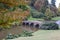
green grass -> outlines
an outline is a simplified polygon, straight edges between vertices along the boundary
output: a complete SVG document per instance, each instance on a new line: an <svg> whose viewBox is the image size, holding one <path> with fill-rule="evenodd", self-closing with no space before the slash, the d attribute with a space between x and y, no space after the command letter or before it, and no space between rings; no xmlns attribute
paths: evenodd
<svg viewBox="0 0 60 40"><path fill-rule="evenodd" d="M30 21L40 20L43 21L45 19L39 18L33 18L31 17L27 19Z"/></svg>
<svg viewBox="0 0 60 40"><path fill-rule="evenodd" d="M52 18L52 20L60 20L60 17L54 17L56 18Z"/></svg>
<svg viewBox="0 0 60 40"><path fill-rule="evenodd" d="M34 18L31 17L27 19L31 21L39 20L43 21L45 19L41 18ZM60 17L55 17L53 18L51 19L53 20L60 20Z"/></svg>
<svg viewBox="0 0 60 40"><path fill-rule="evenodd" d="M55 39L53 40L58 40L56 39L60 38L60 34L59 36L60 32L60 30L39 30L33 33L34 36L30 37L22 37L14 39L12 40L51 40ZM53 39L52 39L52 38L53 38Z"/></svg>

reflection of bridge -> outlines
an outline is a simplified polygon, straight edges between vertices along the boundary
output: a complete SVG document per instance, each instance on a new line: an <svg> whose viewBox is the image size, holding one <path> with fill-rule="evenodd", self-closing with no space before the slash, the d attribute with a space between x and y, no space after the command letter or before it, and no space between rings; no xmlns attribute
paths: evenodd
<svg viewBox="0 0 60 40"><path fill-rule="evenodd" d="M41 21L42 22L38 21L24 21L23 20L22 25L26 26L30 26L34 27L39 28L42 26L43 22Z"/></svg>

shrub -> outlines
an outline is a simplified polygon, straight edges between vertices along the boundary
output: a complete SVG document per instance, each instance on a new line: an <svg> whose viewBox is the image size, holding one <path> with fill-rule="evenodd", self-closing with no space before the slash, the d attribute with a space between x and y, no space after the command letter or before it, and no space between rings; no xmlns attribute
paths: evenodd
<svg viewBox="0 0 60 40"><path fill-rule="evenodd" d="M16 8L17 7L13 7L8 9L10 11L14 11Z"/></svg>
<svg viewBox="0 0 60 40"><path fill-rule="evenodd" d="M0 3L0 9L8 9L10 8L6 5L2 3Z"/></svg>
<svg viewBox="0 0 60 40"><path fill-rule="evenodd" d="M46 17L43 19L47 20L51 20L52 16L54 16L53 12L49 9L51 8L47 8L45 14Z"/></svg>
<svg viewBox="0 0 60 40"><path fill-rule="evenodd" d="M24 31L22 31L24 32L20 35L24 37L31 36L32 36L32 32Z"/></svg>
<svg viewBox="0 0 60 40"><path fill-rule="evenodd" d="M19 5L19 9L20 8L24 11L28 9L29 8L25 5Z"/></svg>
<svg viewBox="0 0 60 40"><path fill-rule="evenodd" d="M12 34L10 34L5 38L8 39L13 39L14 38Z"/></svg>
<svg viewBox="0 0 60 40"><path fill-rule="evenodd" d="M32 32L24 31L22 33L18 34L8 34L6 38L7 39L12 39L20 37L25 37L32 36Z"/></svg>
<svg viewBox="0 0 60 40"><path fill-rule="evenodd" d="M44 29L50 30L54 30L59 29L59 28L58 24L54 23L46 23L48 24L43 24L41 28Z"/></svg>
<svg viewBox="0 0 60 40"><path fill-rule="evenodd" d="M40 12L36 11L38 10L32 10L31 8L31 16L34 18L43 18L44 16L44 14Z"/></svg>

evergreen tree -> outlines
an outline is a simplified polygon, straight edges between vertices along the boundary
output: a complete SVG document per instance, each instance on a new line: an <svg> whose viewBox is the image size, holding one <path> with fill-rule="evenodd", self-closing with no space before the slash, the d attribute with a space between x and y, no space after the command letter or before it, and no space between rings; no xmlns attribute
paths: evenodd
<svg viewBox="0 0 60 40"><path fill-rule="evenodd" d="M36 0L31 0L30 6L32 6L33 7Z"/></svg>
<svg viewBox="0 0 60 40"><path fill-rule="evenodd" d="M44 1L46 2L45 5L48 5L49 4L48 0Z"/></svg>
<svg viewBox="0 0 60 40"><path fill-rule="evenodd" d="M59 4L58 11L57 15L60 16L60 2Z"/></svg>
<svg viewBox="0 0 60 40"><path fill-rule="evenodd" d="M51 3L53 6L57 6L55 4L56 0L51 0Z"/></svg>
<svg viewBox="0 0 60 40"><path fill-rule="evenodd" d="M45 13L46 10L48 5L49 5L49 4L48 0L45 0L45 3L41 10L42 13Z"/></svg>

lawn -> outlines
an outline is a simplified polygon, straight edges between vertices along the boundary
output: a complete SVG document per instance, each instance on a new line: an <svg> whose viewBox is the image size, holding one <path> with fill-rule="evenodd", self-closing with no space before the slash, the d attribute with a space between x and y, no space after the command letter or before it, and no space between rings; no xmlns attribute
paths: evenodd
<svg viewBox="0 0 60 40"><path fill-rule="evenodd" d="M59 33L60 35L60 30L39 30L33 33L34 36L30 37L21 37L14 39L11 40L60 40L60 36Z"/></svg>
<svg viewBox="0 0 60 40"><path fill-rule="evenodd" d="M39 18L33 18L31 17L27 19L30 21L41 20L43 21L45 19Z"/></svg>
<svg viewBox="0 0 60 40"><path fill-rule="evenodd" d="M52 20L60 20L60 17L54 17L56 18L52 18Z"/></svg>
<svg viewBox="0 0 60 40"><path fill-rule="evenodd" d="M34 18L30 17L29 19L28 17L28 20L33 21L38 20L43 21L45 19L41 18ZM51 19L53 20L60 20L60 17L55 17L53 18Z"/></svg>

